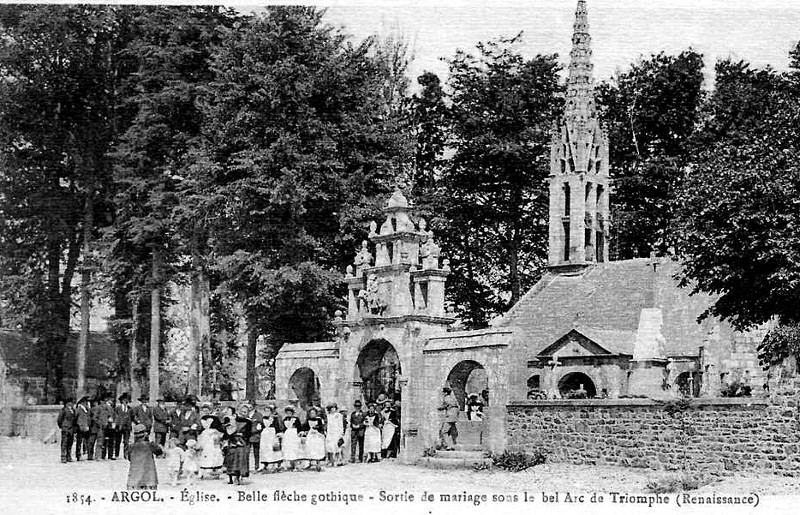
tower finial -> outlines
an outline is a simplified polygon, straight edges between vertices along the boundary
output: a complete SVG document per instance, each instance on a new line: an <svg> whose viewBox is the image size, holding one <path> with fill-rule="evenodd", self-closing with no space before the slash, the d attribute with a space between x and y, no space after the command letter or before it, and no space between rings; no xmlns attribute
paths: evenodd
<svg viewBox="0 0 800 515"><path fill-rule="evenodd" d="M573 28L572 45L567 83L567 104L565 110L565 118L572 120L582 119L587 120L595 116L594 86L591 44L586 4L585 0L578 0Z"/></svg>

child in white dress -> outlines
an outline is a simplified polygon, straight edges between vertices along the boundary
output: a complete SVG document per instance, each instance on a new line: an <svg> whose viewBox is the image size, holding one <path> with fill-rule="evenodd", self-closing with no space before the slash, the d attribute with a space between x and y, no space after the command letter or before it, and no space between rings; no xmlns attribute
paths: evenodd
<svg viewBox="0 0 800 515"><path fill-rule="evenodd" d="M321 471L320 462L325 459L325 428L323 420L318 414L315 408L309 408L308 412L307 425L308 431L306 436L305 449L306 454L305 458L309 460L309 467L317 471Z"/></svg>
<svg viewBox="0 0 800 515"><path fill-rule="evenodd" d="M166 441L166 456L165 460L171 486L176 486L181 474L181 471L184 459L184 450L177 444L177 440L173 435Z"/></svg>

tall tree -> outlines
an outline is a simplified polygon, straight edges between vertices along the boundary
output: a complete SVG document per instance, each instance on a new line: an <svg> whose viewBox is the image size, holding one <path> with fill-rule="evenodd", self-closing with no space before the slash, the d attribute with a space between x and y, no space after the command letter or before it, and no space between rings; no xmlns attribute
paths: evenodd
<svg viewBox="0 0 800 515"><path fill-rule="evenodd" d="M306 7L276 7L246 20L229 31L214 55L215 78L203 100L206 144L196 167L197 190L206 192L206 202L217 217L212 226L214 272L222 278L217 291L242 303L251 333L251 346L263 335L267 341L266 356L274 355L284 341L315 340L329 336L329 318L342 293L339 283L339 273L351 259L357 236L364 235L369 216L377 213L378 198L389 191L400 162L409 158L407 141L386 111L384 68L375 57L371 40L355 46L342 34L322 24L322 12Z"/></svg>
<svg viewBox="0 0 800 515"><path fill-rule="evenodd" d="M135 30L124 54L136 62L137 70L128 83L131 92L127 102L135 114L114 152L119 208L114 230L108 233L110 238L121 238L137 249L120 256L126 260L137 258L131 290L139 291L146 287L150 292L150 396L158 397L158 363L163 327L161 323L162 291L166 280L178 279L176 265L184 252L192 255L191 265L202 267L198 255L203 244L203 230L197 218L182 201L183 182L190 174L192 149L201 132L202 116L196 102L200 89L211 80L210 54L224 27L233 24L231 13L220 7L171 8L167 7L137 7L130 10ZM195 337L190 348L189 392L199 394L199 339ZM202 271L189 270L193 284Z"/></svg>
<svg viewBox="0 0 800 515"><path fill-rule="evenodd" d="M790 327L800 322L800 269L797 265L800 260L800 212L796 203L800 195L800 100L800 90L790 74L779 74L770 69L754 70L745 63L726 60L717 64L717 86L709 103L709 116L699 135L707 147L694 158L678 200L677 232L680 236L678 249L685 262L682 274L683 282L697 290L715 294L719 297L707 313L730 321L740 329L773 320ZM765 344L767 362L787 349L787 335L796 334L796 330L779 329Z"/></svg>
<svg viewBox="0 0 800 515"><path fill-rule="evenodd" d="M109 165L106 154L115 137L118 112L116 95L119 78L126 74L113 58L121 43L115 11L105 7L73 6L5 6L0 17L2 77L0 84L0 150L3 159L1 209L5 219L2 228L3 283L16 282L17 289L0 288L10 297L7 304L23 315L19 327L33 334L40 343L48 372L47 387L56 397L62 384L64 347L68 336L73 279L80 263L82 319L77 373L80 390L85 384L85 350L87 345L93 240L97 224L105 221L104 216L97 216L98 198L105 196L103 177L108 173ZM36 292L42 297L24 300L25 293ZM37 309L29 310L31 304L38 304Z"/></svg>
<svg viewBox="0 0 800 515"><path fill-rule="evenodd" d="M452 289L455 301L469 325L480 326L515 303L523 290L539 277L544 264L547 235L547 195L545 180L549 172L550 130L562 107L561 91L558 74L561 68L554 54L525 59L514 46L521 40L520 36L477 45L477 56L460 50L450 62L448 129L453 153L443 170L439 190L443 196L444 210L433 223L443 237L443 248L450 257L455 271Z"/></svg>
<svg viewBox="0 0 800 515"><path fill-rule="evenodd" d="M690 49L678 55L657 54L636 62L626 71L598 87L598 102L602 110L601 118L609 130L610 170L614 183L612 203L613 235L612 253L620 259L648 256L651 251L666 252L670 244L670 226L673 215L673 203L683 176L683 170L692 154L691 148L692 136L700 119L703 99L703 60L701 55Z"/></svg>

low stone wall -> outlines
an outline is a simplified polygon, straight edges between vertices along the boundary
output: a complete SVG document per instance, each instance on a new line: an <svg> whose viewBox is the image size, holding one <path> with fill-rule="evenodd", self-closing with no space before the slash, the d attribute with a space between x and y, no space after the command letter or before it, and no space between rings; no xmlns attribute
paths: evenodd
<svg viewBox="0 0 800 515"><path fill-rule="evenodd" d="M692 399L685 410L674 411L675 404L666 404L647 399L523 401L507 405L507 439L509 451L543 449L549 452L549 461L582 464L604 464L648 468L658 470L696 470L715 475L729 475L737 471L762 471L790 476L800 476L800 434L796 398L793 394L769 398L737 398Z"/></svg>

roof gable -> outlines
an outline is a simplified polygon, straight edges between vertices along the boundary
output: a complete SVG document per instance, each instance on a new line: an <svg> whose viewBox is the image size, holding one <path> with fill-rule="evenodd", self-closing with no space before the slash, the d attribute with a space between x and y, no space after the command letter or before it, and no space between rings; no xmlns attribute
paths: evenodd
<svg viewBox="0 0 800 515"><path fill-rule="evenodd" d="M612 353L597 342L593 340L588 336L582 333L577 329L573 328L539 353L538 356L552 356L557 354L559 356L579 356L602 355L610 355Z"/></svg>

